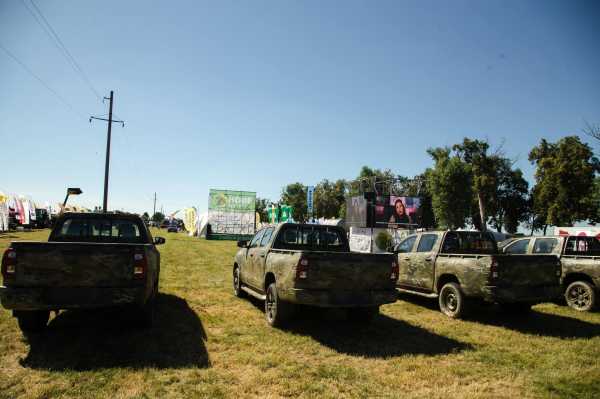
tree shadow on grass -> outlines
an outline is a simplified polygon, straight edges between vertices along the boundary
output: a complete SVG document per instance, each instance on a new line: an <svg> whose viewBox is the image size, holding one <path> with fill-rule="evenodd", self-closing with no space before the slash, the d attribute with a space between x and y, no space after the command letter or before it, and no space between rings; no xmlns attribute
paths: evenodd
<svg viewBox="0 0 600 399"><path fill-rule="evenodd" d="M434 333L400 320L381 314L375 317L370 323L366 322L362 323L348 321L346 317L346 311L342 309L324 309L309 307L303 307L296 313L296 317L285 330L302 335L308 335L324 345L344 354L374 358L386 358L405 355L440 355L459 352L472 349L471 345L443 336Z"/></svg>
<svg viewBox="0 0 600 399"><path fill-rule="evenodd" d="M154 327L147 329L142 329L135 326L131 316L131 310L115 308L108 309L67 311L61 313L49 323L48 328L43 333L30 335L26 338L30 346L30 351L26 358L21 360L21 366L37 369L64 370L70 369L79 371L118 367L140 368L151 367L159 368L210 367L210 361L205 344L206 334L198 315L190 308L185 300L174 295L160 294L157 298L157 311Z"/></svg>

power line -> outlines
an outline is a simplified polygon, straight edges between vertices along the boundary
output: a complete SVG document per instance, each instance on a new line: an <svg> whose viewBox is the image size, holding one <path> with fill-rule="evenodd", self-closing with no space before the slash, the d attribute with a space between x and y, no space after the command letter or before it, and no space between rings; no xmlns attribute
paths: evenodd
<svg viewBox="0 0 600 399"><path fill-rule="evenodd" d="M30 0L31 4L37 12L38 16L32 11L24 0L22 0L22 3L27 10L32 16L57 48L73 69L89 88L98 100L102 100L102 98L91 82L90 80L81 67L66 47L58 35L34 1Z"/></svg>
<svg viewBox="0 0 600 399"><path fill-rule="evenodd" d="M34 78L39 82L60 101L66 106L74 113L85 120L85 116L77 111L74 107L37 75L25 64L20 60L0 43L0 48L12 59Z"/></svg>

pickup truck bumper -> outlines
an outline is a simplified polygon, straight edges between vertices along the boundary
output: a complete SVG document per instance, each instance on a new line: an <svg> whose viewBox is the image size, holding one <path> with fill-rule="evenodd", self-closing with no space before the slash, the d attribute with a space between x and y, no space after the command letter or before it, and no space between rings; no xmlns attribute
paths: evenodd
<svg viewBox="0 0 600 399"><path fill-rule="evenodd" d="M4 308L11 310L51 310L106 307L127 304L143 304L145 300L145 290L144 286L136 287L62 287L24 288L0 286L0 302Z"/></svg>
<svg viewBox="0 0 600 399"><path fill-rule="evenodd" d="M383 290L355 291L339 291L323 290L301 289L293 288L277 292L281 299L293 303L322 307L351 307L374 306L395 302L398 298L395 289Z"/></svg>
<svg viewBox="0 0 600 399"><path fill-rule="evenodd" d="M518 287L508 287L486 286L483 289L484 300L496 303L516 303L520 302L533 304L551 301L561 296L562 292L561 288L558 286L541 286L535 287L528 286Z"/></svg>

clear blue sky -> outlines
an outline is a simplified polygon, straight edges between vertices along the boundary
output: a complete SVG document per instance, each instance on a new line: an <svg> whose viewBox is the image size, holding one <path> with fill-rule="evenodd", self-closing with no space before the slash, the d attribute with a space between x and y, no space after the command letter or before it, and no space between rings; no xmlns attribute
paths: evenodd
<svg viewBox="0 0 600 399"><path fill-rule="evenodd" d="M323 178L354 178L362 165L391 169L398 174L414 175L432 164L425 149L460 142L464 136L488 138L494 147L505 140L504 149L531 178L533 170L527 160L527 151L544 137L550 140L581 132L585 120L600 123L600 3L592 1L451 1L306 2L84 1L34 0L101 95L115 89L115 114L126 121L125 129L114 125L109 207L135 211L151 211L153 192L158 191L158 205L170 211L195 204L205 210L209 187L256 191L259 196L277 200L284 184L298 181L313 185ZM72 69L19 0L0 1L0 42L75 108L74 113L0 50L0 132L1 146L0 189L31 196L38 201L61 202L67 186L80 186L85 193L73 202L92 207L102 202L106 125L101 122L88 123L87 117L109 112Z"/></svg>

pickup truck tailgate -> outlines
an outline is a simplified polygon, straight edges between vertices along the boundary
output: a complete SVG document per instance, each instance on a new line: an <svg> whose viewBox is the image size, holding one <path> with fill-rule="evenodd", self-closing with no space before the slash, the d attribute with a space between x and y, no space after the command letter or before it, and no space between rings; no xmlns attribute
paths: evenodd
<svg viewBox="0 0 600 399"><path fill-rule="evenodd" d="M560 262L555 255L499 255L494 257L498 264L497 268L498 276L497 281L499 285L509 284L519 286L531 286L558 285L561 271Z"/></svg>
<svg viewBox="0 0 600 399"><path fill-rule="evenodd" d="M85 243L27 242L16 242L11 245L17 252L17 265L16 280L13 285L17 287L118 287L131 285L133 273L133 256L137 246L143 249L143 245L129 244Z"/></svg>
<svg viewBox="0 0 600 399"><path fill-rule="evenodd" d="M345 252L311 252L303 253L303 257L309 260L309 278L303 283L314 289L363 290L383 289L394 288L395 280L390 279L392 264L396 260L391 254L368 254Z"/></svg>

